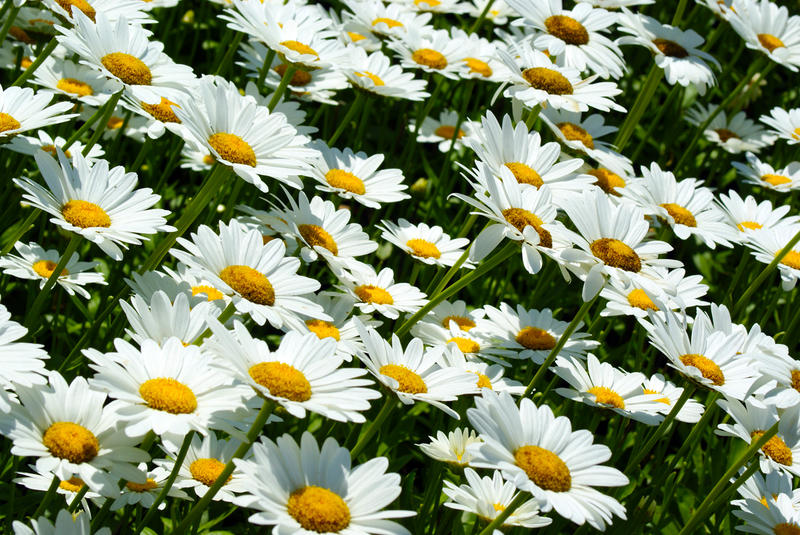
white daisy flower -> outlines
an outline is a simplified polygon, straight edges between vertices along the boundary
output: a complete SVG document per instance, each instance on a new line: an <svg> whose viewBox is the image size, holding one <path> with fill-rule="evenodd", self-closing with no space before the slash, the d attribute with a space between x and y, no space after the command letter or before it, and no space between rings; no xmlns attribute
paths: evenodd
<svg viewBox="0 0 800 535"><path fill-rule="evenodd" d="M623 7L629 7L633 6L654 4L656 0L578 0L599 8L610 9L617 9Z"/></svg>
<svg viewBox="0 0 800 535"><path fill-rule="evenodd" d="M469 245L469 239L463 238L452 238L439 226L429 226L424 223L414 225L401 217L396 224L389 221L384 221L378 226L382 231L381 238L393 244L410 255L414 259L429 265L446 266L453 266L463 253L463 248Z"/></svg>
<svg viewBox="0 0 800 535"><path fill-rule="evenodd" d="M773 61L793 71L797 71L800 61L800 17L790 15L787 8L767 0L732 0L727 19L733 28L744 41L748 48L764 53Z"/></svg>
<svg viewBox="0 0 800 535"><path fill-rule="evenodd" d="M85 504L86 500L90 500L94 503L103 502L103 497L98 493L88 489L83 481L78 477L74 476L66 480L60 480L55 493L62 495L65 500L65 505L69 505L73 501L77 494L86 488L83 498ZM52 483L54 477L52 473L38 470L34 464L28 467L35 472L18 472L16 477L13 482L32 490L38 491L43 493L47 491Z"/></svg>
<svg viewBox="0 0 800 535"><path fill-rule="evenodd" d="M749 239L746 244L752 251L753 256L760 262L767 264L771 263L779 253L800 230L800 225L782 225L777 227L765 229L760 229L750 234ZM782 287L785 291L789 291L795 286L800 275L800 244L796 244L782 259L777 265L782 283Z"/></svg>
<svg viewBox="0 0 800 535"><path fill-rule="evenodd" d="M170 213L166 210L150 208L161 199L148 188L135 189L137 178L136 172L126 173L123 166L111 167L106 160L88 161L79 153L74 154L71 161L57 148L58 162L43 150L35 154L36 163L47 185L47 189L28 178L14 179L14 183L25 191L23 198L34 206L52 215L51 222L68 231L76 233L95 243L107 254L115 260L122 260L122 247L127 248L126 244L140 245L145 238L141 235L175 231L174 227L166 224L165 216Z"/></svg>
<svg viewBox="0 0 800 535"><path fill-rule="evenodd" d="M472 135L472 123L468 120L463 120L456 131L456 127L459 123L459 116L458 112L451 110L442 110L437 119L429 116L424 118L422 123L418 129L413 119L409 125L409 130L416 133L416 139L418 143L437 143L439 151L445 153L449 151L451 144L456 151L463 147L464 139Z"/></svg>
<svg viewBox="0 0 800 535"><path fill-rule="evenodd" d="M756 471L753 475L744 482L737 490L742 499L738 500L732 500L731 504L742 508L746 507L747 501L752 500L759 501L766 505L767 497L772 497L773 500L777 500L779 495L783 494L790 498L795 509L800 509L800 489L793 489L793 478L792 474L784 471L775 471L765 474Z"/></svg>
<svg viewBox="0 0 800 535"><path fill-rule="evenodd" d="M461 2L463 0L398 0L398 3L406 6L410 9L421 12L429 12L441 14L460 14L465 12L469 8Z"/></svg>
<svg viewBox="0 0 800 535"><path fill-rule="evenodd" d="M211 153L210 149L205 148L204 146L191 139L187 139L182 147L181 158L181 168L189 169L196 172L209 172L216 162L215 158Z"/></svg>
<svg viewBox="0 0 800 535"><path fill-rule="evenodd" d="M415 78L414 74L403 70L401 66L391 64L390 59L379 50L368 54L360 49L353 49L347 61L340 67L343 73L354 88L382 97L397 98L414 101L420 101L431 95L426 90L427 82L422 79Z"/></svg>
<svg viewBox="0 0 800 535"><path fill-rule="evenodd" d="M773 208L772 203L768 200L758 202L754 197L749 195L743 199L735 190L730 190L725 194L720 194L717 204L726 214L729 224L740 232L740 241L746 241L753 230L764 228L771 228L783 225L795 225L800 222L800 216L786 216L790 210L789 206L784 205Z"/></svg>
<svg viewBox="0 0 800 535"><path fill-rule="evenodd" d="M471 360L486 359L505 365L505 361L494 356L487 351L491 349L490 340L476 329L468 331L463 330L458 324L452 322L445 326L429 321L415 323L411 330L412 335L421 339L424 345L437 349L452 348L452 350L463 356L468 356Z"/></svg>
<svg viewBox="0 0 800 535"><path fill-rule="evenodd" d="M119 86L95 70L85 66L74 63L70 60L49 56L35 72L31 82L47 88L57 94L65 95L70 98L92 106L99 107L106 103L111 95Z"/></svg>
<svg viewBox="0 0 800 535"><path fill-rule="evenodd" d="M725 111L720 111L703 132L707 140L718 145L727 152L734 154L747 151L758 152L763 148L772 145L775 141L775 136L752 120L748 119L742 110L732 117L728 118ZM686 120L691 124L698 126L704 123L709 116L714 112L716 106L710 104L706 107L698 103L687 111Z"/></svg>
<svg viewBox="0 0 800 535"><path fill-rule="evenodd" d="M15 86L4 88L0 85L0 141L5 141L20 133L68 121L77 115L64 113L74 108L70 102L60 102L50 105L54 93L45 90L37 92L28 87L21 87Z"/></svg>
<svg viewBox="0 0 800 535"><path fill-rule="evenodd" d="M453 38L447 30L436 30L428 28L409 27L407 32L387 44L399 57L402 66L409 69L420 69L426 73L436 73L448 78L455 80L459 78L458 72L460 68L459 63L465 59L464 43L463 39Z"/></svg>
<svg viewBox="0 0 800 535"><path fill-rule="evenodd" d="M525 391L525 386L518 381L504 377L505 367L499 364L489 364L473 358L468 358L459 348L448 345L442 353L440 359L440 363L444 367L460 368L476 376L475 382L478 389L486 388L498 392L506 392L512 395L519 396Z"/></svg>
<svg viewBox="0 0 800 535"><path fill-rule="evenodd" d="M209 317L217 317L223 310L213 301L200 301L189 297L188 293L180 293L173 299L166 293L160 290L153 293L148 300L139 295L132 295L130 303L120 300L120 305L131 327L125 331L140 347L147 339L161 345L174 336L184 344L190 344L207 330L207 321Z"/></svg>
<svg viewBox="0 0 800 535"><path fill-rule="evenodd" d="M407 4L396 2L385 4L379 0L344 0L344 4L352 13L351 18L373 33L383 37L390 37L401 38L412 28L424 28L432 18L431 13L412 11Z"/></svg>
<svg viewBox="0 0 800 535"><path fill-rule="evenodd" d="M130 23L139 25L156 22L145 12L145 8L149 4L140 0L94 0L90 3L84 0L43 0L44 5L58 15L70 21L75 11L79 11L95 23L98 14L104 16L109 20L113 22L123 17Z"/></svg>
<svg viewBox="0 0 800 535"><path fill-rule="evenodd" d="M416 287L406 283L394 283L394 271L389 268L384 268L377 274L372 266L364 265L352 271L345 271L337 275L340 283L337 287L356 300L356 305L362 313L368 314L376 312L390 319L397 319L401 312L414 313L427 303L426 295Z"/></svg>
<svg viewBox="0 0 800 535"><path fill-rule="evenodd" d="M505 25L509 18L517 14L504 0L493 0L484 18L496 25ZM471 0L467 7L467 14L473 18L477 18L484 12L487 4L492 0Z"/></svg>
<svg viewBox="0 0 800 535"><path fill-rule="evenodd" d="M800 362L791 357L787 354L774 358L761 359L758 363L760 371L765 378L770 380L773 388L764 395L764 403L773 405L780 409L788 408L800 404L800 381Z"/></svg>
<svg viewBox="0 0 800 535"><path fill-rule="evenodd" d="M482 397L475 400L476 407L467 410L468 418L484 440L483 444L471 444L467 451L474 455L471 466L500 470L504 478L521 490L528 491L543 503L542 512L553 509L560 515L577 524L586 524L603 531L614 515L625 520L625 508L616 500L597 491L594 486L625 486L629 479L617 469L599 464L611 458L611 450L604 445L592 444L592 436L588 430L572 431L570 420L562 416L556 418L548 405L538 407L529 399L522 399L519 408L509 394L494 394L484 389Z"/></svg>
<svg viewBox="0 0 800 535"><path fill-rule="evenodd" d="M753 154L748 152L746 155L747 164L736 162L732 162L733 167L735 167L741 176L745 177L745 182L778 192L785 193L800 188L800 162L792 162L782 168L778 169L761 160Z"/></svg>
<svg viewBox="0 0 800 535"><path fill-rule="evenodd" d="M466 303L461 300L451 302L444 300L438 304L425 316L417 323L430 323L441 327L447 329L451 327L451 322L463 331L467 332L476 327L484 324L485 311L481 308L473 309L468 309Z"/></svg>
<svg viewBox="0 0 800 535"><path fill-rule="evenodd" d="M737 529L761 535L774 535L783 531L789 535L794 531L800 530L800 510L797 509L791 496L784 494L780 494L775 497L767 496L762 500L746 499L744 504L740 505L738 510L732 510L733 515L746 523L737 527Z"/></svg>
<svg viewBox="0 0 800 535"><path fill-rule="evenodd" d="M12 138L9 143L5 144L4 148L19 153L33 156L39 151L44 151L56 157L56 148L63 148L67 140L61 136L53 137L43 130L37 130L36 137L19 135ZM98 144L94 144L85 158L90 163L103 157L105 152ZM65 153L68 158L72 158L74 154L83 154L85 147L83 143L76 141L71 146Z"/></svg>
<svg viewBox="0 0 800 535"><path fill-rule="evenodd" d="M182 137L184 132L182 123L174 111L173 107L181 107L175 102L185 96L187 92L166 88L159 88L152 92L158 94L145 94L140 98L130 93L124 94L120 103L122 108L137 115L147 121L147 136L152 139L158 139L167 131Z"/></svg>
<svg viewBox="0 0 800 535"><path fill-rule="evenodd" d="M441 431L437 431L436 437L429 436L430 442L424 443L416 444L426 455L435 460L448 463L462 468L468 465L472 457L467 450L468 445L474 443L479 443L482 441L473 430L465 428L458 428L446 434Z"/></svg>
<svg viewBox="0 0 800 535"><path fill-rule="evenodd" d="M668 270L664 268L656 268L657 276L656 285L650 284L643 284L637 280L622 281L614 279L610 279L608 284L601 291L600 296L608 301L600 315L605 317L623 315L634 316L641 322L646 320L649 316L649 310L659 314L662 307L675 311L701 306L706 306L709 302L699 299L707 294L709 287L702 283L703 278L700 274L687 276L683 268Z"/></svg>
<svg viewBox="0 0 800 535"><path fill-rule="evenodd" d="M305 328L302 333L311 332L321 339L331 338L336 341L336 354L349 363L353 356L364 351L364 347L359 336L356 326L356 316L352 315L355 303L350 296L339 296L317 295L313 300L321 306L325 313L332 317L331 322L317 319L309 319L305 321ZM383 323L379 320L374 320L367 316L362 315L357 317L358 321L368 326L377 328Z"/></svg>
<svg viewBox="0 0 800 535"><path fill-rule="evenodd" d="M643 386L643 394L657 394L655 401L661 404L661 412L666 415L671 411L673 406L677 403L682 394L684 389L676 386L672 383L666 380L662 375L657 373L644 381ZM676 420L687 423L695 423L699 421L705 409L703 405L690 397L678 412L675 418Z"/></svg>
<svg viewBox="0 0 800 535"><path fill-rule="evenodd" d="M0 364L0 388L17 390L17 385L29 387L33 385L45 385L47 372L44 361L49 359L49 355L43 350L41 345L18 341L28 333L28 329L11 319L11 314L4 305L0 305Z"/></svg>
<svg viewBox="0 0 800 535"><path fill-rule="evenodd" d="M105 527L93 532L90 527L90 518L88 513L81 513L75 514L71 513L66 509L60 509L57 515L55 523L53 523L44 516L31 520L30 524L32 528L22 522L15 520L12 525L15 535L111 535L110 528Z"/></svg>
<svg viewBox="0 0 800 535"><path fill-rule="evenodd" d="M120 492L108 497L114 499L110 507L110 511L116 511L128 506L138 505L146 509L151 507L164 488L166 481L170 476L169 472L160 467L148 470L146 463L140 463L138 467L146 479L144 483L136 483L128 480L122 487ZM188 499L188 495L177 487L171 486L166 496L173 498ZM164 510L167 504L165 500L158 505L158 510Z"/></svg>
<svg viewBox="0 0 800 535"><path fill-rule="evenodd" d="M779 107L775 107L770 111L770 115L763 115L758 119L762 122L772 127L774 133L778 135L778 138L785 140L790 145L800 143L800 108L791 109L787 111Z"/></svg>
<svg viewBox="0 0 800 535"><path fill-rule="evenodd" d="M215 288L206 280L198 278L183 264L179 263L176 271L162 266L163 272L157 271L148 271L142 274L135 272L131 274L133 280L125 279L127 283L136 295L143 297L148 304L155 294L160 291L166 294L169 300L173 301L181 294L191 295L193 299L189 301L192 306L201 301L219 301L218 305L226 304L229 300L224 294Z"/></svg>

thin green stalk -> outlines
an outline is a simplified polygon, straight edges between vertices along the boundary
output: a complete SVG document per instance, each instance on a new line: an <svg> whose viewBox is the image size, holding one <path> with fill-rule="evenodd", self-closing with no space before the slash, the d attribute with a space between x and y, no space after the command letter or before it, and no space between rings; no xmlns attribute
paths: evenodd
<svg viewBox="0 0 800 535"><path fill-rule="evenodd" d="M41 514L46 511L48 505L52 498L55 494L60 484L60 480L57 476L53 476L53 479L44 496L43 496L31 518L38 519Z"/></svg>
<svg viewBox="0 0 800 535"><path fill-rule="evenodd" d="M747 260L749 256L749 251L745 248L744 248L739 262L727 290L726 294L723 299L723 301L729 308L733 303L733 297L741 279L745 271L745 267L747 264Z"/></svg>
<svg viewBox="0 0 800 535"><path fill-rule="evenodd" d="M31 211L26 218L21 224L18 231L12 238L3 248L0 252L0 256L6 255L12 250L14 246L29 229L40 215L41 211L35 208L30 208Z"/></svg>
<svg viewBox="0 0 800 535"><path fill-rule="evenodd" d="M120 98L122 94L123 90L120 90L112 96L104 106L104 113L97 128L95 130L84 148L82 152L83 156L87 156L93 147L103 134Z"/></svg>
<svg viewBox="0 0 800 535"><path fill-rule="evenodd" d="M68 507L68 511L71 513L75 512L89 489L88 485L84 483L80 488L78 492L73 498Z"/></svg>
<svg viewBox="0 0 800 535"><path fill-rule="evenodd" d="M26 82L36 71L39 67L51 54L58 45L57 37L53 37L47 44L45 48L36 56L36 58L32 64L22 72L12 84L12 86L20 86Z"/></svg>
<svg viewBox="0 0 800 535"><path fill-rule="evenodd" d="M530 109L525 122L526 127L530 131L532 130L541 110L541 105L537 105Z"/></svg>
<svg viewBox="0 0 800 535"><path fill-rule="evenodd" d="M280 82L268 104L269 111L272 111L279 102L281 98L284 94L297 69L295 65L291 63L288 63Z"/></svg>
<svg viewBox="0 0 800 535"><path fill-rule="evenodd" d="M496 529L500 528L512 513L528 499L527 493L520 491L508 506L483 529L479 535L492 535Z"/></svg>
<svg viewBox="0 0 800 535"><path fill-rule="evenodd" d="M100 529L100 526L102 526L110 510L111 505L113 504L114 500L106 499L101 508L94 516L91 520L90 525L90 532L93 533Z"/></svg>
<svg viewBox="0 0 800 535"><path fill-rule="evenodd" d="M205 495L195 504L177 527L172 532L178 534L186 533L189 527L208 506L213 498L225 484L235 468L234 460L243 457L249 450L252 444L260 434L272 411L274 404L270 400L265 400L248 433L245 441L239 446L214 483L207 491Z"/></svg>
<svg viewBox="0 0 800 535"><path fill-rule="evenodd" d="M361 107L363 103L365 92L356 90L356 94L355 99L346 112L344 117L340 122L337 128L333 134L328 140L327 144L332 147L336 141L346 129L350 127L349 122L355 114Z"/></svg>
<svg viewBox="0 0 800 535"><path fill-rule="evenodd" d="M261 94L263 90L264 84L265 79L274 59L276 53L273 49L269 49L266 55L265 54L265 59L257 79L257 86L259 94Z"/></svg>
<svg viewBox="0 0 800 535"><path fill-rule="evenodd" d="M50 296L50 292L56 283L58 278L63 273L64 269L81 242L82 238L79 234L71 233L70 240L56 267L46 282L37 295L26 317L25 324L31 333L34 332L32 321L36 321L36 326L41 319L39 312L46 298Z"/></svg>
<svg viewBox="0 0 800 535"><path fill-rule="evenodd" d="M231 61L244 36L242 32L237 32L233 41L228 48L225 54L216 67L213 74L222 76L226 73L231 64Z"/></svg>
<svg viewBox="0 0 800 535"><path fill-rule="evenodd" d="M651 68L631 109L620 128L614 143L620 153L627 144L640 120L650 103L660 83L663 76L663 70L654 63Z"/></svg>
<svg viewBox="0 0 800 535"><path fill-rule="evenodd" d="M4 42L7 35L15 20L17 15L20 11L21 7L12 6L5 22L0 30L0 43Z"/></svg>
<svg viewBox="0 0 800 535"><path fill-rule="evenodd" d="M394 393L387 393L384 403L375 419L371 420L367 425L366 431L359 437L356 444L351 451L351 458L355 460L367 445L389 415L393 410L397 402L397 399Z"/></svg>
<svg viewBox="0 0 800 535"><path fill-rule="evenodd" d="M234 303L231 301L217 318L218 321L223 324L225 323L232 317L236 310ZM207 328L204 332L197 337L192 343L192 345L201 345L202 341L213 333L210 328Z"/></svg>
<svg viewBox="0 0 800 535"><path fill-rule="evenodd" d="M72 134L65 142L61 149L65 152L86 132L96 123L105 112L105 105L98 108L89 119L85 121L81 127Z"/></svg>
<svg viewBox="0 0 800 535"><path fill-rule="evenodd" d="M472 34L476 32L483 22L495 1L496 0L489 0L481 12L476 20L470 28L468 33Z"/></svg>
<svg viewBox="0 0 800 535"><path fill-rule="evenodd" d="M682 94L683 88L680 84L676 84L670 91L664 104L658 107L658 111L655 118L648 120L649 125L645 134L639 142L635 149L631 154L630 157L632 161L638 161L638 157L639 155L646 145L656 127L661 127L662 125L661 121L665 113L672 108L673 105L679 94Z"/></svg>
<svg viewBox="0 0 800 535"><path fill-rule="evenodd" d="M673 26L678 26L680 22L688 2L688 0L680 0L679 4L674 14L670 24Z"/></svg>

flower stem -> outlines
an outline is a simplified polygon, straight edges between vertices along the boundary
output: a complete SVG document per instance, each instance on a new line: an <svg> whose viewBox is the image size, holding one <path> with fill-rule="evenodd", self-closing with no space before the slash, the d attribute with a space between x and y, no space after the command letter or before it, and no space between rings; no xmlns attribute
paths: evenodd
<svg viewBox="0 0 800 535"><path fill-rule="evenodd" d="M351 451L351 458L354 459L360 454L389 415L393 410L398 400L393 393L388 393L386 397L384 404L377 415L374 420L370 421L366 430L360 437Z"/></svg>
<svg viewBox="0 0 800 535"><path fill-rule="evenodd" d="M113 99L113 97L103 105L97 109L91 117L77 130L69 137L61 148L65 152L86 132L105 114L106 109ZM113 105L116 106L116 100ZM106 127L103 124L103 129Z"/></svg>
<svg viewBox="0 0 800 535"><path fill-rule="evenodd" d="M120 90L112 96L104 106L104 112L98 126L83 149L82 154L83 156L87 156L104 132L108 123L112 116L118 102L122 94L123 90Z"/></svg>
<svg viewBox="0 0 800 535"><path fill-rule="evenodd" d="M677 8L674 14L670 24L677 27L680 22L688 2L688 0L680 0Z"/></svg>
<svg viewBox="0 0 800 535"><path fill-rule="evenodd" d="M268 104L269 111L272 111L277 105L284 94L296 71L297 71L297 67L293 64L289 63L282 77L280 82Z"/></svg>
<svg viewBox="0 0 800 535"><path fill-rule="evenodd" d="M349 122L355 114L361 107L364 97L364 92L357 90L354 101L350 106L345 114L344 118L340 122L337 128L328 141L328 145L332 147L336 141L347 128L349 128Z"/></svg>
<svg viewBox="0 0 800 535"><path fill-rule="evenodd" d="M57 39L54 36L47 44L45 48L39 53L33 63L21 73L17 79L12 84L12 86L20 86L28 80L35 72L38 68L50 55L58 45Z"/></svg>
<svg viewBox="0 0 800 535"><path fill-rule="evenodd" d="M46 511L48 505L52 498L55 494L60 484L60 479L54 475L52 481L45 494L42 498L31 518L36 519L44 512Z"/></svg>
<svg viewBox="0 0 800 535"><path fill-rule="evenodd" d="M0 30L0 43L4 42L7 35L15 20L17 15L20 11L21 7L12 6L10 11L8 14L5 22Z"/></svg>
<svg viewBox="0 0 800 535"><path fill-rule="evenodd" d="M234 303L231 301L217 318L218 321L223 324L229 320L232 317L236 310ZM194 345L201 345L202 341L206 338L212 334L211 329L207 328L204 332L197 337L192 343Z"/></svg>
<svg viewBox="0 0 800 535"><path fill-rule="evenodd" d="M508 506L483 529L479 535L492 535L496 529L500 528L512 513L528 499L528 496L523 492L521 490Z"/></svg>
<svg viewBox="0 0 800 535"><path fill-rule="evenodd" d="M485 19L487 15L495 1L496 0L489 0L481 12L476 20L470 28L468 33L472 34L476 32L482 23Z"/></svg>
<svg viewBox="0 0 800 535"><path fill-rule="evenodd" d="M214 72L215 75L219 75L221 76L225 74L230 66L231 61L244 36L242 32L238 32L229 46L225 54L218 64Z"/></svg>
<svg viewBox="0 0 800 535"><path fill-rule="evenodd" d="M265 57L264 62L258 76L257 81L257 86L259 94L261 94L267 74L271 66L274 59L276 53L273 49L269 49Z"/></svg>
<svg viewBox="0 0 800 535"><path fill-rule="evenodd" d="M663 76L663 70L654 63L651 67L635 101L617 135L614 143L620 152L626 146L645 111L646 111L660 83Z"/></svg>
<svg viewBox="0 0 800 535"><path fill-rule="evenodd" d="M68 509L69 513L74 513L77 509L89 489L88 485L84 483L69 504Z"/></svg>
<svg viewBox="0 0 800 535"><path fill-rule="evenodd" d="M41 213L38 209L30 208L31 211L26 218L20 225L19 229L13 237L0 252L0 256L3 256L7 254L12 250L14 246L29 229L30 227L40 215Z"/></svg>
<svg viewBox="0 0 800 535"><path fill-rule="evenodd" d="M35 320L38 323L41 319L39 312L46 298L62 273L65 267L77 249L81 241L81 235L72 233L66 248L57 265L37 295L26 317L25 324L28 328L29 332L33 332L33 326L31 322Z"/></svg>

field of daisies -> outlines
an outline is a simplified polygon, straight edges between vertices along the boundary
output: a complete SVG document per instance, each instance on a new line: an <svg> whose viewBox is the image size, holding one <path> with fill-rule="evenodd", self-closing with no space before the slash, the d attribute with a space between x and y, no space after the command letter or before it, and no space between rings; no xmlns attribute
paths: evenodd
<svg viewBox="0 0 800 535"><path fill-rule="evenodd" d="M311 535L731 534L800 535L800 270L800 2L746 0L0 0L0 472L0 532L18 535L240 534Z"/></svg>

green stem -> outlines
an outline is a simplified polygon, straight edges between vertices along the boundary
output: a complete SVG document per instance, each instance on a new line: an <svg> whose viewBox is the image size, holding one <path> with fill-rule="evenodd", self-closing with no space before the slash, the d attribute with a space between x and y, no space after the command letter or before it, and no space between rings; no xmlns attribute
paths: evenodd
<svg viewBox="0 0 800 535"><path fill-rule="evenodd" d="M21 224L18 231L0 252L0 256L6 255L12 250L14 246L29 229L41 213L38 209L30 208L31 212Z"/></svg>
<svg viewBox="0 0 800 535"><path fill-rule="evenodd" d="M730 308L733 302L733 296L745 271L745 268L749 254L747 248L743 249L741 257L733 277L723 300Z"/></svg>
<svg viewBox="0 0 800 535"><path fill-rule="evenodd" d="M225 323L232 317L236 310L234 303L231 301L217 318L218 321L223 324ZM201 345L202 341L213 333L209 327L201 334L191 343L194 345Z"/></svg>
<svg viewBox="0 0 800 535"><path fill-rule="evenodd" d="M99 107L87 121L69 137L61 148L65 153L72 145L100 119L106 113L106 108L111 101L111 98L103 106ZM116 106L116 101L113 105ZM103 125L104 130L106 125Z"/></svg>
<svg viewBox="0 0 800 535"><path fill-rule="evenodd" d="M233 57L244 36L245 35L238 31L233 41L228 48L225 54L218 64L214 72L215 75L223 76L230 66Z"/></svg>
<svg viewBox="0 0 800 535"><path fill-rule="evenodd" d="M60 480L57 476L53 476L53 479L44 496L41 500L31 518L38 519L41 514L47 509L47 506L56 492L60 484Z"/></svg>
<svg viewBox="0 0 800 535"><path fill-rule="evenodd" d="M21 7L12 6L10 11L5 22L0 30L0 43L3 43L19 12Z"/></svg>
<svg viewBox="0 0 800 535"><path fill-rule="evenodd" d="M356 459L382 425L386 419L393 410L398 400L393 393L387 393L385 401L378 414L375 419L370 421L365 432L359 438L356 444L351 451L351 458Z"/></svg>
<svg viewBox="0 0 800 535"><path fill-rule="evenodd" d="M103 523L108 515L111 506L114 500L106 499L101 508L94 516L91 520L90 527L90 532L93 533L97 531Z"/></svg>
<svg viewBox="0 0 800 535"><path fill-rule="evenodd" d="M297 68L294 64L288 63L280 82L268 104L269 111L272 111L279 102L281 98L284 94L297 69Z"/></svg>
<svg viewBox="0 0 800 535"><path fill-rule="evenodd" d="M688 2L688 0L680 0L679 4L674 14L670 24L677 27L680 22Z"/></svg>
<svg viewBox="0 0 800 535"><path fill-rule="evenodd" d="M520 491L508 506L483 529L479 535L490 535L494 533L496 529L500 528L512 513L528 499L527 493Z"/></svg>
<svg viewBox="0 0 800 535"><path fill-rule="evenodd" d="M38 323L41 319L39 312L45 300L56 283L58 278L63 272L65 267L77 249L81 241L81 236L75 233L71 233L70 241L68 243L65 251L61 257L56 267L36 297L26 317L25 325L32 334L33 330L31 321L36 321Z"/></svg>
<svg viewBox="0 0 800 535"><path fill-rule="evenodd" d="M123 90L120 90L112 96L104 106L104 110L105 110L98 126L87 143L82 152L83 156L87 156L93 147L104 133L108 123L113 114L117 104L122 94Z"/></svg>
<svg viewBox="0 0 800 535"><path fill-rule="evenodd" d="M630 111L626 117L617 135L614 143L620 152L624 149L631 137L642 116L647 109L660 83L663 76L663 70L654 63L651 67L635 101Z"/></svg>
<svg viewBox="0 0 800 535"><path fill-rule="evenodd" d="M489 0L484 8L479 15L479 16L470 28L468 33L472 34L475 33L485 19L493 4L495 0Z"/></svg>
<svg viewBox="0 0 800 535"><path fill-rule="evenodd" d="M528 130L531 131L538 117L541 110L541 105L537 105L530 109L526 119L525 124Z"/></svg>
<svg viewBox="0 0 800 535"><path fill-rule="evenodd" d="M275 56L275 52L273 49L269 49L265 57L264 62L258 76L257 81L257 88L260 95L263 90L264 82Z"/></svg>
<svg viewBox="0 0 800 535"><path fill-rule="evenodd" d="M77 509L89 489L88 485L84 483L76 494L73 499L68 506L68 511L73 514Z"/></svg>
<svg viewBox="0 0 800 535"><path fill-rule="evenodd" d="M333 134L329 139L327 143L329 146L333 147L336 141L347 128L349 128L349 122L362 105L365 93L357 90L354 101L350 106L345 114L344 118L340 122L337 128Z"/></svg>
<svg viewBox="0 0 800 535"><path fill-rule="evenodd" d="M50 55L58 45L57 39L54 36L47 44L45 48L36 57L33 63L21 73L17 79L12 84L12 86L20 86L28 80L35 72L38 68Z"/></svg>

